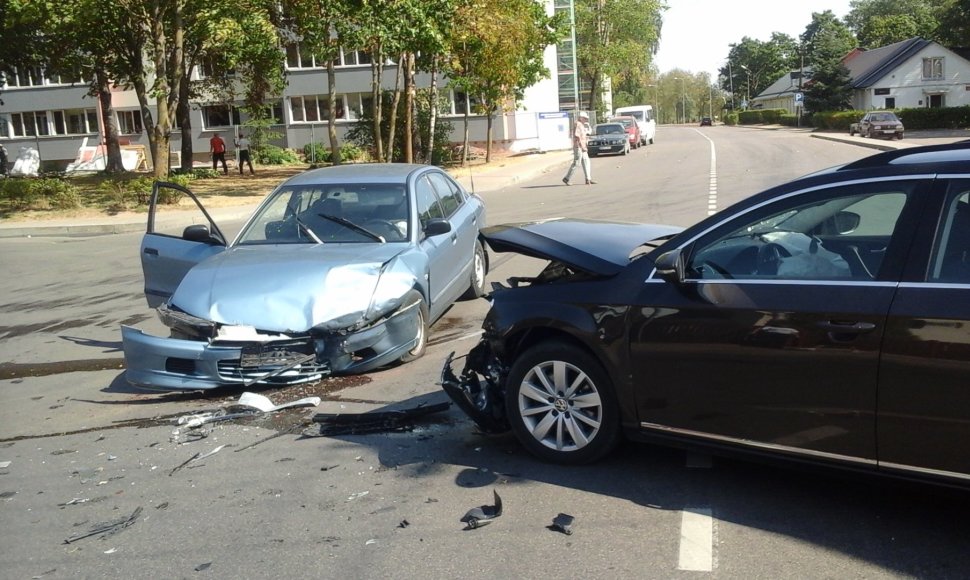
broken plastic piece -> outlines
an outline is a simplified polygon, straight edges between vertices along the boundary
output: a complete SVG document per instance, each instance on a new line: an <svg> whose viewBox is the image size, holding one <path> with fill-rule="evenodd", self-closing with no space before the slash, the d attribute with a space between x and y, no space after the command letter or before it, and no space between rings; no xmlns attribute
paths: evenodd
<svg viewBox="0 0 970 580"><path fill-rule="evenodd" d="M176 467L171 471L169 475L171 476L178 471L190 463L196 461L204 459L217 453L223 448L225 447L225 445L221 445L206 453L199 452L194 455L184 462Z"/></svg>
<svg viewBox="0 0 970 580"><path fill-rule="evenodd" d="M563 513L559 513L554 519L552 524L549 529L560 532L566 535L572 535L572 526L575 519L573 516Z"/></svg>
<svg viewBox="0 0 970 580"><path fill-rule="evenodd" d="M379 411L360 413L342 413L334 414L318 413L313 417L313 421L321 424L320 435L339 435L373 433L391 431L405 431L414 428L413 422L418 418L444 411L450 407L450 403L445 402L429 405L423 404L407 409L388 411Z"/></svg>
<svg viewBox="0 0 970 580"><path fill-rule="evenodd" d="M321 403L321 397L313 396L282 404L276 405L266 396L250 392L244 392L236 404L240 406L252 407L265 413L278 411L284 409L298 407L316 407Z"/></svg>
<svg viewBox="0 0 970 580"><path fill-rule="evenodd" d="M455 360L453 351L447 358L441 373L440 384L445 392L466 415L473 420L484 433L495 434L507 432L511 429L504 411L504 390L499 383L499 377L504 373L491 351L487 343L484 339L465 356L466 362L460 376L456 376L451 366Z"/></svg>
<svg viewBox="0 0 970 580"><path fill-rule="evenodd" d="M493 492L495 505L484 505L471 509L462 517L460 521L466 524L466 530L475 529L483 526L502 515L503 508L501 498L494 489Z"/></svg>

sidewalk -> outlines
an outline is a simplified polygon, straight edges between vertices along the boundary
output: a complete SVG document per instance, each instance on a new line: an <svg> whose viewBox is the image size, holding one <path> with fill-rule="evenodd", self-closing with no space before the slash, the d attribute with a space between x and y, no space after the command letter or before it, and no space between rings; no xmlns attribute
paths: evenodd
<svg viewBox="0 0 970 580"><path fill-rule="evenodd" d="M563 167L572 159L572 151L555 151L551 152L517 155L498 159L489 164L450 169L449 173L469 191L484 193L498 190L518 182L531 179L551 170ZM115 215L102 215L85 218L62 218L39 221L21 220L0 220L0 238L59 236L83 236L102 235L144 231L147 224L147 212L123 212ZM245 204L206 209L217 223L241 220L249 217L259 202L250 202ZM180 221L177 209L163 208L156 217L156 223L175 222Z"/></svg>

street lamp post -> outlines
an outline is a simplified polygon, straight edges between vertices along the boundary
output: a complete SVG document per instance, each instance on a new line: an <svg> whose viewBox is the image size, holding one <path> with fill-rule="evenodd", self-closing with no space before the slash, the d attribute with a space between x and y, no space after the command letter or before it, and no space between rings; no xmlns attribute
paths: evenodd
<svg viewBox="0 0 970 580"><path fill-rule="evenodd" d="M746 90L745 109L747 109L750 99L750 69L743 64L739 66L746 71Z"/></svg>
<svg viewBox="0 0 970 580"><path fill-rule="evenodd" d="M731 110L733 114L735 105L735 100L733 80L733 73L731 59L728 60L729 74L730 87L731 95Z"/></svg>
<svg viewBox="0 0 970 580"><path fill-rule="evenodd" d="M657 84L649 84L645 86L648 88L652 87L655 88L655 98L654 102L656 111L655 110L655 115L659 123L660 113L659 89Z"/></svg>

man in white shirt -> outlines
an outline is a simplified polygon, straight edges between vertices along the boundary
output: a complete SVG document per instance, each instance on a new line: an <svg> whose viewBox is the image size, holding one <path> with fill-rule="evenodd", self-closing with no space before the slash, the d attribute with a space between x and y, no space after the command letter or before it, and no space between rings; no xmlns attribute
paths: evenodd
<svg viewBox="0 0 970 580"><path fill-rule="evenodd" d="M574 130L573 137L574 159L566 174L562 180L565 185L570 185L570 178L577 165L580 164L584 174L586 184L592 184L596 183L591 178L591 171L590 162L588 154L588 140L590 132L589 117L585 111L580 111Z"/></svg>
<svg viewBox="0 0 970 580"><path fill-rule="evenodd" d="M251 176L255 174L251 160L250 151L251 144L249 139L245 138L244 134L240 133L235 141L235 145L237 149L239 157L238 163L240 175L243 175L243 168L244 164L248 164Z"/></svg>

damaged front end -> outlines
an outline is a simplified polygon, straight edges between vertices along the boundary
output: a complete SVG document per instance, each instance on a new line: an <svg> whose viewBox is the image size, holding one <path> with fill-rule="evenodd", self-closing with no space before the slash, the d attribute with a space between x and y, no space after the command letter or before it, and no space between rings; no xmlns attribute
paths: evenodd
<svg viewBox="0 0 970 580"><path fill-rule="evenodd" d="M441 385L443 389L459 408L475 422L483 432L490 434L504 433L510 430L505 408L505 394L504 383L509 371L493 353L487 340L483 338L465 357L465 365L460 376L456 376L452 368L455 359L453 351L448 357L442 370Z"/></svg>
<svg viewBox="0 0 970 580"><path fill-rule="evenodd" d="M154 336L129 326L122 326L122 337L127 369L125 378L132 384L147 388L171 390L197 390L229 385L248 386L257 383L288 385L316 381L331 375L366 372L397 360L414 347L423 324L418 302L401 307L373 323L352 329L329 330L314 328L302 333L270 332L247 326L220 324L197 318L166 305L159 308L159 316L171 330L171 337Z"/></svg>

